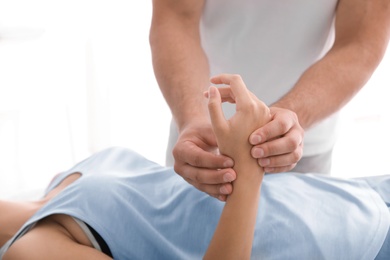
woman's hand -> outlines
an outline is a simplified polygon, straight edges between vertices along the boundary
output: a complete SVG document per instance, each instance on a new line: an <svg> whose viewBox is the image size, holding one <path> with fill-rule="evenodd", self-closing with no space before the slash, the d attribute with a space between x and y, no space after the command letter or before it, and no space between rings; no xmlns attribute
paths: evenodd
<svg viewBox="0 0 390 260"><path fill-rule="evenodd" d="M218 146L221 153L235 160L247 158L252 158L250 153L252 146L249 142L249 137L251 133L265 124L270 121L271 117L269 108L252 93L246 87L242 79L239 75L223 74L211 78L211 82L215 84L224 84L228 86L220 88L211 86L205 96L209 97L209 102L208 106L213 130L216 136ZM236 112L228 121L224 116L221 105L222 102L236 103Z"/></svg>

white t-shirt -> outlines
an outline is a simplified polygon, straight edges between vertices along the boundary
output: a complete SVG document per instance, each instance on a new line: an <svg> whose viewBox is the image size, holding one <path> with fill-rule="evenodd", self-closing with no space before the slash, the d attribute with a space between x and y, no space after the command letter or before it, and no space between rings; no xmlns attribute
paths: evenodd
<svg viewBox="0 0 390 260"><path fill-rule="evenodd" d="M269 105L278 100L291 89L305 70L321 58L330 48L334 41L334 17L337 4L337 0L242 0L212 0L206 1L200 27L201 31L202 45L207 55L210 64L211 76L221 73L231 73L240 74L251 91L260 99ZM314 155L329 151L335 143L337 115L334 115L305 132L304 151L304 156ZM233 106L224 106L225 112L229 115L233 114L234 110Z"/></svg>
<svg viewBox="0 0 390 260"><path fill-rule="evenodd" d="M337 0L284 0L279 1L269 0L214 0L206 1L200 26L202 39L202 44L210 63L211 76L221 73L231 73L240 74L251 91L259 98L269 105L278 100L291 89L305 70L322 57L332 46L334 39L334 17L337 4ZM333 147L336 136L336 127L337 115L334 115L305 132L304 157L328 151ZM233 114L234 110L232 106L225 107L225 111L228 115Z"/></svg>

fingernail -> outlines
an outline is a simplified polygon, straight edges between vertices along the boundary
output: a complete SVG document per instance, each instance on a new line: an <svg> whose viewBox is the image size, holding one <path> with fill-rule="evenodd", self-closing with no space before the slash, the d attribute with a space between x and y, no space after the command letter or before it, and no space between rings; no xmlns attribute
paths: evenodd
<svg viewBox="0 0 390 260"><path fill-rule="evenodd" d="M261 159L260 162L260 166L264 167L269 165L270 164L270 160L268 159Z"/></svg>
<svg viewBox="0 0 390 260"><path fill-rule="evenodd" d="M260 148L255 148L253 152L254 157L256 158L260 158L264 156L264 150Z"/></svg>
<svg viewBox="0 0 390 260"><path fill-rule="evenodd" d="M220 193L224 194L228 194L228 191L226 187L224 186L223 185L220 189Z"/></svg>
<svg viewBox="0 0 390 260"><path fill-rule="evenodd" d="M234 178L232 174L228 172L229 173L224 174L223 176L223 180L226 182L231 182L235 179Z"/></svg>
<svg viewBox="0 0 390 260"><path fill-rule="evenodd" d="M223 163L223 165L226 169L227 168L233 167L234 163L233 160L229 159L227 160Z"/></svg>
<svg viewBox="0 0 390 260"><path fill-rule="evenodd" d="M251 144L255 145L261 143L261 136L257 135L253 135L250 140Z"/></svg>
<svg viewBox="0 0 390 260"><path fill-rule="evenodd" d="M209 98L212 98L216 96L216 89L213 87L209 87Z"/></svg>

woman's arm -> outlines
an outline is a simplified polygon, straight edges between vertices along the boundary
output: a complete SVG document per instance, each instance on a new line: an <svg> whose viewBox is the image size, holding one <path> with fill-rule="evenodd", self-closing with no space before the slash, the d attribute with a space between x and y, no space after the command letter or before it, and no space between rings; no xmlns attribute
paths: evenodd
<svg viewBox="0 0 390 260"><path fill-rule="evenodd" d="M270 112L267 106L255 97L252 93L248 91L240 76L224 74L215 77L211 79L211 83L229 85L230 87L221 88L211 87L207 95L209 98L209 111L212 124L217 140L218 146L221 153L234 159L235 163L234 168L237 174L237 178L233 183L233 192L228 197L219 222L204 259L249 259L251 252L259 200L260 192L260 188L264 174L263 169L259 167L255 159L252 158L250 153L251 147L249 140L249 136L254 130L263 125L271 119ZM236 112L234 116L227 121L224 117L221 106L222 100L236 103Z"/></svg>

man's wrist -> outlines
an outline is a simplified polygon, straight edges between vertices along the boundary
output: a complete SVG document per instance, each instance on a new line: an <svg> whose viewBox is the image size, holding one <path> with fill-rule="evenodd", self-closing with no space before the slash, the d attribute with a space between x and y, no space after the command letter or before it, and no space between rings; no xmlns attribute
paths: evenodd
<svg viewBox="0 0 390 260"><path fill-rule="evenodd" d="M275 108L291 110L291 111L295 112L296 109L294 103L286 100L280 100L276 102L271 105L270 104L270 109Z"/></svg>
<svg viewBox="0 0 390 260"><path fill-rule="evenodd" d="M180 132L184 129L194 126L195 127L199 127L203 125L209 125L211 124L209 115L208 114L198 113L184 113L179 116L175 117L174 118L178 131Z"/></svg>

